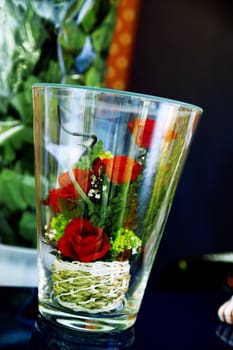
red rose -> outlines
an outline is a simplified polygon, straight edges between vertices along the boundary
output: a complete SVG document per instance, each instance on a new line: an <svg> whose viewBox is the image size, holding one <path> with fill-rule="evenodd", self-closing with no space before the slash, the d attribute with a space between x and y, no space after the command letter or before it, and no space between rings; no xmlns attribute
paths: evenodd
<svg viewBox="0 0 233 350"><path fill-rule="evenodd" d="M62 188L53 189L49 192L49 196L48 200L43 201L43 204L51 206L56 212L61 212L62 208L62 205L63 201L69 199L70 202L75 200L77 197L77 193L73 185L69 185Z"/></svg>
<svg viewBox="0 0 233 350"><path fill-rule="evenodd" d="M136 119L135 122L129 122L128 125L130 132L134 135L135 139L135 143L140 147L142 147L149 148L151 143L156 122L155 120L150 119L146 119L145 122L138 119Z"/></svg>
<svg viewBox="0 0 233 350"><path fill-rule="evenodd" d="M50 190L48 200L43 201L43 204L51 206L56 212L60 212L62 209L62 203L64 203L64 200L68 200L71 204L76 200L81 198L70 178L69 172L65 172L59 176L58 181L60 187ZM90 189L91 184L90 183L90 176L91 174L89 170L84 170L76 168L72 170L75 178L75 179L83 191L87 194Z"/></svg>
<svg viewBox="0 0 233 350"><path fill-rule="evenodd" d="M110 158L106 158L102 160L103 167L106 174L109 178L114 184L119 184L128 183L135 180L139 174L141 170L141 165L132 158L125 156L117 156Z"/></svg>
<svg viewBox="0 0 233 350"><path fill-rule="evenodd" d="M59 239L58 244L58 248L64 256L82 262L87 262L94 261L103 257L104 257L109 250L110 246L109 240L107 234L103 232L102 228L95 227L87 220L80 218L74 218L66 227L63 236Z"/></svg>

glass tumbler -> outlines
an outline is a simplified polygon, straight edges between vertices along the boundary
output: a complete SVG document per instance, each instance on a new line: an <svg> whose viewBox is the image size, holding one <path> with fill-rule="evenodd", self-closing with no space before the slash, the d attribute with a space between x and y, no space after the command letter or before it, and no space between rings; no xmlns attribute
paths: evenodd
<svg viewBox="0 0 233 350"><path fill-rule="evenodd" d="M129 328L135 323L140 307L180 176L202 109L193 105L158 97L114 90L58 84L35 84L33 89L34 133L39 273L38 293L39 297L39 311L46 319L69 328L91 332L118 332Z"/></svg>

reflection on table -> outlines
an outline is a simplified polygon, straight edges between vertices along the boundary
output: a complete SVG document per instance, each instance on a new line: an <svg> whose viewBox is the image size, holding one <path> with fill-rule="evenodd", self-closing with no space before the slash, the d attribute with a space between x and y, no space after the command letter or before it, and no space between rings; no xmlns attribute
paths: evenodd
<svg viewBox="0 0 233 350"><path fill-rule="evenodd" d="M219 322L217 315L217 308L231 295L231 291L220 284L218 286L205 283L201 286L202 272L208 278L222 279L222 272L214 265L213 273L207 268L198 266L199 276L189 276L184 284L186 272L182 271L183 278L172 268L173 273L170 286L166 277L166 286L162 282L160 290L147 289L135 327L119 334L100 334L77 332L58 327L43 319L37 312L37 288L0 287L0 349L31 349L35 350L44 349L69 350L78 349L91 350L118 349L141 350L146 349L171 350L169 349L202 350L231 349L233 345L233 327ZM174 275L179 283L174 285ZM167 276L171 273L169 269ZM219 276L216 271L220 271Z"/></svg>
<svg viewBox="0 0 233 350"><path fill-rule="evenodd" d="M78 333L60 328L46 321L37 315L36 290L1 287L0 291L1 299L0 344L1 349L68 349L96 349L143 349L177 349L225 349L233 344L232 340L233 327L219 323L216 313L216 308L227 298L227 293L211 292L200 293L196 292L146 292L144 300L135 327L120 334L100 334Z"/></svg>
<svg viewBox="0 0 233 350"><path fill-rule="evenodd" d="M64 329L64 327L60 327L51 323L47 321L39 315L38 316L33 331L31 340L30 345L34 350L45 349L63 349L74 350L78 349L89 350L116 349L127 348L131 346L134 342L135 335L133 327L132 328L121 333L108 333L110 334L100 333L80 332L67 329Z"/></svg>

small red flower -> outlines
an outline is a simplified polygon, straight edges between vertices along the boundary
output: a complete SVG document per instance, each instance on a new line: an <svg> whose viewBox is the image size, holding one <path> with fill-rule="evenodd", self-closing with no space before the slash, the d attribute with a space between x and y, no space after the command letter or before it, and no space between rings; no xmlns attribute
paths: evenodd
<svg viewBox="0 0 233 350"><path fill-rule="evenodd" d="M103 167L106 174L110 180L112 182L115 184L119 184L128 183L135 180L138 176L141 170L141 165L132 158L125 156L117 156L110 158L106 158L102 160Z"/></svg>
<svg viewBox="0 0 233 350"><path fill-rule="evenodd" d="M90 188L90 176L91 174L89 170L85 170L77 168L75 168L74 167L73 172L75 179L79 184L79 185L86 194ZM58 180L60 187L63 187L68 185L72 183L69 172L65 172L59 176Z"/></svg>
<svg viewBox="0 0 233 350"><path fill-rule="evenodd" d="M81 262L91 262L104 257L109 250L110 246L109 240L107 234L103 232L102 228L95 227L88 220L80 218L74 218L66 227L63 236L59 239L58 244L58 248L65 257L80 261Z"/></svg>
<svg viewBox="0 0 233 350"><path fill-rule="evenodd" d="M151 143L155 126L156 125L156 121L151 119L146 119L145 122L138 119L136 119L133 123L133 121L128 123L128 125L130 132L134 135L135 139L135 143L140 147L150 148Z"/></svg>
<svg viewBox="0 0 233 350"><path fill-rule="evenodd" d="M100 176L101 174L102 165L102 161L101 158L97 157L99 158L97 158L93 161L92 166L93 171L96 176Z"/></svg>
<svg viewBox="0 0 233 350"><path fill-rule="evenodd" d="M58 182L61 187L50 190L48 200L44 200L42 204L51 206L56 212L61 212L62 208L62 203L64 203L64 200L69 200L70 203L76 200L81 198L70 178L69 172L65 172L58 177ZM84 170L76 168L72 170L75 178L75 179L85 194L89 192L91 184L90 181L91 172L88 170Z"/></svg>

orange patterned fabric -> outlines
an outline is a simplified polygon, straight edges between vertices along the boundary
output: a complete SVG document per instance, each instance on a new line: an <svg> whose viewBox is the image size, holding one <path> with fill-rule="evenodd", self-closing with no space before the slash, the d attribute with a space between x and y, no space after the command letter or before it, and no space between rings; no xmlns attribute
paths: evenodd
<svg viewBox="0 0 233 350"><path fill-rule="evenodd" d="M107 70L105 84L106 87L116 89L127 90L130 77L130 69L133 56L133 52L136 33L138 17L139 15L140 0L121 0L118 10L116 28L113 37L113 41L111 46L109 55L107 63Z"/></svg>

